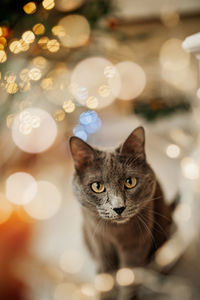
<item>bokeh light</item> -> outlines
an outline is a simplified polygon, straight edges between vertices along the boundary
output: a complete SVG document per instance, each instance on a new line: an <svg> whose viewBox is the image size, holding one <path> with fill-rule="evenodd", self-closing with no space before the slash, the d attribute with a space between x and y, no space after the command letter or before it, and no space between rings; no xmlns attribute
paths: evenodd
<svg viewBox="0 0 200 300"><path fill-rule="evenodd" d="M65 12L74 10L81 6L83 4L83 0L67 0L69 1L63 0L56 0L55 5L55 7L58 11Z"/></svg>
<svg viewBox="0 0 200 300"><path fill-rule="evenodd" d="M40 35L44 34L45 30L45 28L43 24L39 23L35 24L33 27L33 31L35 35Z"/></svg>
<svg viewBox="0 0 200 300"><path fill-rule="evenodd" d="M58 110L57 109L53 116L55 120L59 122L64 120L65 118L65 112L61 109Z"/></svg>
<svg viewBox="0 0 200 300"><path fill-rule="evenodd" d="M64 29L65 35L59 35L60 40L64 47L74 48L83 46L88 42L90 35L90 26L87 20L84 16L78 15L70 15L61 19L58 24L60 26Z"/></svg>
<svg viewBox="0 0 200 300"><path fill-rule="evenodd" d="M97 292L93 284L89 283L84 283L83 285L82 283L81 290L82 294L89 297L95 297L97 293Z"/></svg>
<svg viewBox="0 0 200 300"><path fill-rule="evenodd" d="M33 218L35 219L42 220L48 219L54 216L58 211L61 205L61 195L59 191L56 186L52 183L47 181L38 181L37 184L38 190L37 188L37 193L31 202L24 206L25 211Z"/></svg>
<svg viewBox="0 0 200 300"><path fill-rule="evenodd" d="M179 157L180 153L180 147L174 144L171 144L167 146L166 151L167 156L171 158L175 158Z"/></svg>
<svg viewBox="0 0 200 300"><path fill-rule="evenodd" d="M73 101L71 100L66 100L68 101L64 101L63 106L62 106L65 112L68 113L72 113L75 109L75 105Z"/></svg>
<svg viewBox="0 0 200 300"><path fill-rule="evenodd" d="M106 77L104 73L105 69L109 67L111 68L115 68L110 61L104 58L100 57L92 57L84 60L77 64L72 73L71 80L71 85L75 87L72 91L73 95L78 102L82 105L88 105L88 99L92 96L92 99L96 98L95 102L98 103L97 109L103 108L111 104L119 94L121 84L120 77L117 71L113 72L113 77Z"/></svg>
<svg viewBox="0 0 200 300"><path fill-rule="evenodd" d="M86 141L88 136L83 126L79 125L75 126L73 130L73 134L78 137L85 141Z"/></svg>
<svg viewBox="0 0 200 300"><path fill-rule="evenodd" d="M95 287L98 291L105 292L109 291L113 288L114 284L114 282L113 278L110 274L104 273L102 273L95 276L94 284L95 282Z"/></svg>
<svg viewBox="0 0 200 300"><path fill-rule="evenodd" d="M34 81L36 81L40 79L42 75L40 69L36 68L32 68L31 70L30 68L29 74L29 78Z"/></svg>
<svg viewBox="0 0 200 300"><path fill-rule="evenodd" d="M72 249L74 250L69 250L62 254L59 261L59 264L62 270L68 273L72 273L73 274L78 273L80 272L83 265L83 257L79 251Z"/></svg>
<svg viewBox="0 0 200 300"><path fill-rule="evenodd" d="M135 276L132 270L128 268L121 268L123 269L119 269L116 274L116 279L118 284L122 286L127 286L133 284L135 277Z"/></svg>
<svg viewBox="0 0 200 300"><path fill-rule="evenodd" d="M194 180L199 178L199 167L197 163L195 162L193 158L189 157L186 157L182 159L181 164L182 169L183 173L184 176L189 179Z"/></svg>
<svg viewBox="0 0 200 300"><path fill-rule="evenodd" d="M47 48L50 52L54 52L53 53L58 51L60 48L60 43L55 39L51 39L53 40L49 40L47 43Z"/></svg>
<svg viewBox="0 0 200 300"><path fill-rule="evenodd" d="M43 0L42 3L42 4L44 8L44 9L49 10L53 9L55 5L55 1L53 0Z"/></svg>
<svg viewBox="0 0 200 300"><path fill-rule="evenodd" d="M4 50L0 50L0 63L4 63L7 59L7 56L5 51Z"/></svg>
<svg viewBox="0 0 200 300"><path fill-rule="evenodd" d="M27 31L22 34L22 37L23 41L29 44L34 42L35 38L35 36L33 32L29 30L30 31Z"/></svg>
<svg viewBox="0 0 200 300"><path fill-rule="evenodd" d="M130 61L123 61L125 62L121 62L116 65L116 69L118 70L121 80L121 88L120 92L118 96L121 100L131 100L139 96L143 91L145 87L146 83L146 77L145 73L141 67L137 64L134 63Z"/></svg>
<svg viewBox="0 0 200 300"><path fill-rule="evenodd" d="M0 224L1 224L7 221L11 215L13 211L13 207L12 206L8 201L4 194L0 193Z"/></svg>
<svg viewBox="0 0 200 300"><path fill-rule="evenodd" d="M36 11L37 7L35 3L36 2L30 2L26 3L23 7L24 12L27 14L32 14Z"/></svg>
<svg viewBox="0 0 200 300"><path fill-rule="evenodd" d="M80 123L83 127L85 131L89 134L95 133L99 128L100 130L101 124L101 119L100 119L95 111L86 111L88 112L83 112L80 116Z"/></svg>
<svg viewBox="0 0 200 300"><path fill-rule="evenodd" d="M27 108L16 116L12 126L12 136L13 140L17 147L26 152L33 153L37 153L42 152L48 149L54 142L57 135L57 128L56 124L54 120L49 113L39 108Z"/></svg>
<svg viewBox="0 0 200 300"><path fill-rule="evenodd" d="M35 196L37 192L37 183L34 178L34 177L27 173L23 172L17 172L9 176L6 182L6 196L9 201L15 204L20 205L24 205L31 201Z"/></svg>
<svg viewBox="0 0 200 300"><path fill-rule="evenodd" d="M178 71L183 69L189 65L190 61L190 54L183 49L182 46L182 41L178 39L170 39L165 42L162 46L160 52L160 63L163 68L170 71Z"/></svg>

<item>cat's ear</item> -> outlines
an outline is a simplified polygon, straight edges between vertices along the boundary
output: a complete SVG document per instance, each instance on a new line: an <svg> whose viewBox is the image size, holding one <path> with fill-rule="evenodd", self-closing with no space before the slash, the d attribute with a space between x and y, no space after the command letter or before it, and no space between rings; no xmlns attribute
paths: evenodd
<svg viewBox="0 0 200 300"><path fill-rule="evenodd" d="M74 161L75 167L78 171L80 171L84 170L85 167L92 163L95 158L95 150L85 142L79 138L74 136L70 138L69 143L72 156Z"/></svg>
<svg viewBox="0 0 200 300"><path fill-rule="evenodd" d="M141 156L141 158L145 159L145 137L144 128L142 127L138 127L130 134L124 143L121 148L121 153L127 154L131 154Z"/></svg>

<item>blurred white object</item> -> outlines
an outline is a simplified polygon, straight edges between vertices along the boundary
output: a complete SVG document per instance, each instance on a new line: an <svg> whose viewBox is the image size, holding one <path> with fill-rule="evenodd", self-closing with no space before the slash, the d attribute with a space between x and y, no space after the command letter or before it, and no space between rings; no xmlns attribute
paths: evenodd
<svg viewBox="0 0 200 300"><path fill-rule="evenodd" d="M194 34L188 37L183 41L182 45L185 50L189 52L200 52L200 32L195 34Z"/></svg>

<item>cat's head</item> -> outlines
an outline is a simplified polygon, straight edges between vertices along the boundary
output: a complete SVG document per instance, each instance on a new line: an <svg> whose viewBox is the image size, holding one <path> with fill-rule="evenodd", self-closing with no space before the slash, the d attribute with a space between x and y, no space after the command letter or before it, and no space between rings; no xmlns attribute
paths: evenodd
<svg viewBox="0 0 200 300"><path fill-rule="evenodd" d="M142 210L151 198L154 192L156 184L155 176L152 170L146 161L145 149L144 148L145 142L144 129L139 127L132 132L123 144L112 152L95 149L77 137L70 137L70 147L75 166L74 187L74 191L80 203L92 213L104 219L116 222L125 222Z"/></svg>

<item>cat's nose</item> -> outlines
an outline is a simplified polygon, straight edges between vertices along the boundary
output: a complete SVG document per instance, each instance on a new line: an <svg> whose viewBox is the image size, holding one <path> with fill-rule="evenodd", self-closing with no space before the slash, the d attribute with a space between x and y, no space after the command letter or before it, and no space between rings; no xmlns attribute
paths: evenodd
<svg viewBox="0 0 200 300"><path fill-rule="evenodd" d="M113 208L114 211L119 215L123 214L122 213L125 209L124 205L123 207Z"/></svg>

